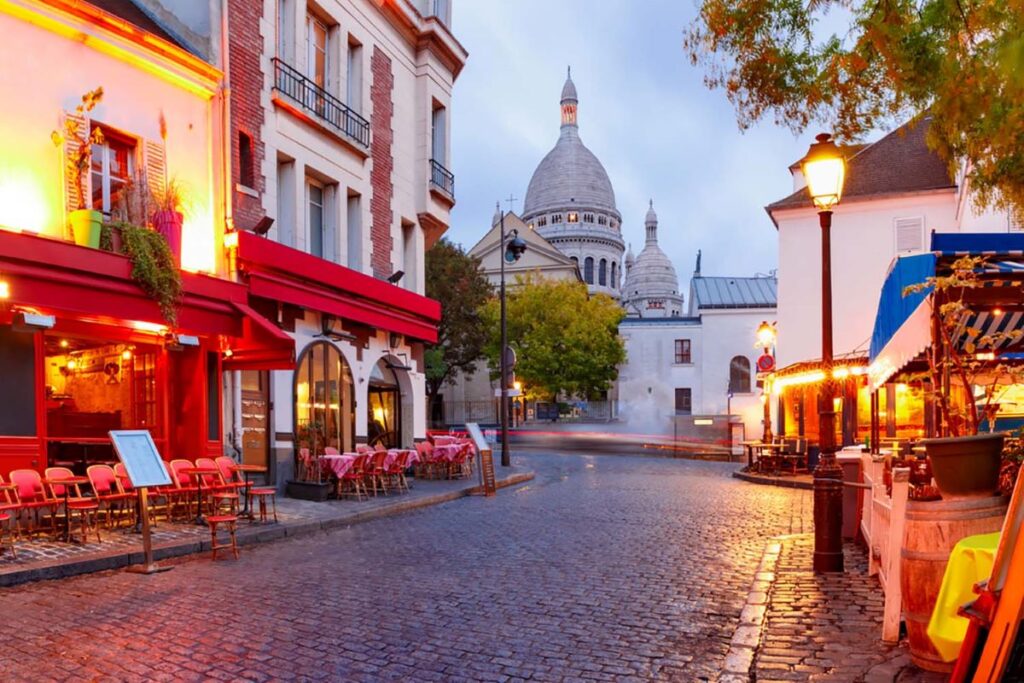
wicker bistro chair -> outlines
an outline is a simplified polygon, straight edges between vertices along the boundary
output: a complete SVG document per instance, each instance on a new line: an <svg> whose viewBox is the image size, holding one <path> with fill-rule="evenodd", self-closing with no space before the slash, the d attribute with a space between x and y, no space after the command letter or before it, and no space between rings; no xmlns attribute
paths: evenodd
<svg viewBox="0 0 1024 683"><path fill-rule="evenodd" d="M43 484L41 475L35 470L27 469L18 469L10 472L10 483L16 487L15 493L20 506L19 512L26 512L29 518L27 522L27 532L29 536L40 533L42 526L40 517L43 510L48 513L49 521L47 532L52 533L56 531L56 512L61 503L51 498Z"/></svg>
<svg viewBox="0 0 1024 683"><path fill-rule="evenodd" d="M387 486L387 472L384 466L385 461L388 455L386 451L376 451L371 454L365 454L369 458L364 468L364 482L372 488L375 498L378 491L386 495L388 491Z"/></svg>
<svg viewBox="0 0 1024 683"><path fill-rule="evenodd" d="M236 488L230 481L226 480L220 467L213 458L199 458L195 461L197 467L215 470L215 474L202 475L204 494L208 492L211 514L219 514L223 508L227 508L229 514L237 514L240 498Z"/></svg>
<svg viewBox="0 0 1024 683"><path fill-rule="evenodd" d="M169 469L174 488L167 491L172 498L170 515L173 519L178 508L183 504L186 519L191 513L193 496L198 496L198 487L192 480L192 476L182 471L194 467L193 463L185 459L174 459L169 464Z"/></svg>
<svg viewBox="0 0 1024 683"><path fill-rule="evenodd" d="M789 470L792 475L796 475L798 471L806 471L807 467L807 444L806 439L800 438L787 439L783 448L778 457L778 466L780 470L784 468Z"/></svg>
<svg viewBox="0 0 1024 683"><path fill-rule="evenodd" d="M386 473L394 489L400 493L410 491L405 472L409 467L410 453L408 450L402 450Z"/></svg>
<svg viewBox="0 0 1024 683"><path fill-rule="evenodd" d="M372 455L364 453L356 456L350 469L339 479L338 486L338 497L353 496L358 500L368 497L368 493L366 485L366 470Z"/></svg>
<svg viewBox="0 0 1024 683"><path fill-rule="evenodd" d="M96 498L83 496L79 484L57 484L51 482L74 477L74 473L67 467L50 467L45 470L46 479L51 481L49 485L52 499L59 501L65 508L64 513L69 524L71 512L77 512L81 526L82 544L86 542L89 529L94 531L98 542L102 542L99 531L98 517L100 508L100 503ZM68 497L64 505L66 492Z"/></svg>
<svg viewBox="0 0 1024 683"><path fill-rule="evenodd" d="M126 517L130 526L133 522L134 512L134 495L123 490L112 467L100 464L87 467L87 474L96 499L103 514L105 528L110 529L115 511L119 522Z"/></svg>
<svg viewBox="0 0 1024 683"><path fill-rule="evenodd" d="M20 539L20 525L18 519L21 507L17 497L17 487L12 484L6 484L0 475L0 553L5 542L9 545L13 557L17 558L15 542Z"/></svg>

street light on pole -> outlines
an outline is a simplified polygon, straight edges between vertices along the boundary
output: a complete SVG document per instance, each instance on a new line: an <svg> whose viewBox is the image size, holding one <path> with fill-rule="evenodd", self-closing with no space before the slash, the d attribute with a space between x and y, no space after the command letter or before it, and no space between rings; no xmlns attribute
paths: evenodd
<svg viewBox="0 0 1024 683"><path fill-rule="evenodd" d="M775 365L773 351L776 339L776 331L775 326L767 321L763 321L757 329L756 334L759 346L763 349L763 354L758 360L758 370L766 374L763 384L762 394L763 412L763 431L762 442L769 443L773 439L771 427L770 405L771 387L766 375L774 369Z"/></svg>
<svg viewBox="0 0 1024 683"><path fill-rule="evenodd" d="M819 134L800 164L811 199L818 210L821 230L822 276L822 368L824 375L819 401L820 456L813 474L814 482L814 530L815 536L813 568L816 572L843 572L842 531L842 471L836 462L834 386L833 368L831 261L830 235L833 209L840 201L845 177L845 160L829 134Z"/></svg>
<svg viewBox="0 0 1024 683"><path fill-rule="evenodd" d="M500 269L500 411L502 452L501 453L501 466L506 467L510 466L510 452L508 444L508 424L509 420L508 401L510 355L508 346L507 333L505 272L505 264L517 262L526 250L526 242L518 236L517 231L513 230L511 234L514 238L508 241L504 226L504 214L498 202L501 262Z"/></svg>

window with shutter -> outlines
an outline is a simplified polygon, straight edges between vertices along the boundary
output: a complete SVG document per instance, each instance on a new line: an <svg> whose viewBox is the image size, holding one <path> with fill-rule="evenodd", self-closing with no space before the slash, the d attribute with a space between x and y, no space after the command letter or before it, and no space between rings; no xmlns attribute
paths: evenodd
<svg viewBox="0 0 1024 683"><path fill-rule="evenodd" d="M82 173L82 187L80 188L76 185L70 165L74 164L74 159L80 147L77 141L78 136L86 137L86 132L89 128L90 123L88 117L65 114L66 121L74 122L79 136L64 135L63 147L65 163L64 174L64 184L65 208L69 212L88 207L91 194L89 168L84 169Z"/></svg>
<svg viewBox="0 0 1024 683"><path fill-rule="evenodd" d="M924 223L922 217L914 217L910 218L898 218L894 220L895 248L896 253L903 253L916 251L920 251L924 249Z"/></svg>
<svg viewBox="0 0 1024 683"><path fill-rule="evenodd" d="M146 141L143 146L144 152L145 181L152 196L158 201L162 201L167 180L165 152L162 142Z"/></svg>

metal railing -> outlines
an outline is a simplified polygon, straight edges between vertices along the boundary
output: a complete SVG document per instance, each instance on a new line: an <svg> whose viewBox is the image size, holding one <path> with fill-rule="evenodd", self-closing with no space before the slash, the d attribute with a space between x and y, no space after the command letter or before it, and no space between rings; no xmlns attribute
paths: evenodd
<svg viewBox="0 0 1024 683"><path fill-rule="evenodd" d="M370 127L368 121L300 72L278 58L273 58L275 73L274 87L280 93L325 123L331 128L349 138L364 148L370 148Z"/></svg>
<svg viewBox="0 0 1024 683"><path fill-rule="evenodd" d="M432 186L447 194L454 199L454 175L446 168L436 160L430 159L431 175L430 181Z"/></svg>

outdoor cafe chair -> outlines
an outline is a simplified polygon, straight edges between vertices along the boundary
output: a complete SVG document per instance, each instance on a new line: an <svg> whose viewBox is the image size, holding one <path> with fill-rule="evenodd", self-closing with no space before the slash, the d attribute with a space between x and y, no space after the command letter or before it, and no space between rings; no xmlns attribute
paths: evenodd
<svg viewBox="0 0 1024 683"><path fill-rule="evenodd" d="M20 524L18 519L21 509L17 496L17 490L14 485L5 483L2 476L0 476L0 551L2 551L5 537L15 559L17 556L14 544L20 537Z"/></svg>
<svg viewBox="0 0 1024 683"><path fill-rule="evenodd" d="M308 481L316 481L319 473L316 471L317 464L311 453L309 448L303 447L299 449L298 463L298 479Z"/></svg>
<svg viewBox="0 0 1024 683"><path fill-rule="evenodd" d="M204 491L208 491L211 505L210 510L216 514L222 507L227 506L233 513L238 511L239 496L235 487L225 478L221 469L214 459L205 457L196 459L196 467L214 470L213 474L199 475L203 477L203 485Z"/></svg>
<svg viewBox="0 0 1024 683"><path fill-rule="evenodd" d="M81 526L82 544L86 541L88 531L91 529L95 531L97 542L102 542L99 531L98 516L100 508L99 502L96 498L83 496L79 483L60 484L55 482L76 477L68 467L48 467L44 472L49 484L52 499L59 501L64 507L64 513L69 524L72 512L77 512Z"/></svg>
<svg viewBox="0 0 1024 683"><path fill-rule="evenodd" d="M126 516L130 526L134 514L133 495L123 490L113 469L108 465L98 464L87 467L87 474L96 499L104 516L104 524L109 530L113 516L113 512L117 512L118 522Z"/></svg>
<svg viewBox="0 0 1024 683"><path fill-rule="evenodd" d="M243 475L238 471L234 469L235 462L230 456L220 456L214 459L216 466L220 473L224 485L238 491L250 488L250 485L244 479Z"/></svg>
<svg viewBox="0 0 1024 683"><path fill-rule="evenodd" d="M391 466L387 471L387 475L393 484L394 488L400 493L403 491L408 492L409 488L405 473L409 466L410 451L406 450L402 450Z"/></svg>
<svg viewBox="0 0 1024 683"><path fill-rule="evenodd" d="M38 533L42 528L40 516L42 510L46 510L49 516L49 526L48 531L52 532L56 530L56 512L61 503L50 498L40 475L36 470L26 469L18 469L10 472L10 481L16 488L15 493L19 502L21 509L28 512L30 516L28 530L28 534Z"/></svg>
<svg viewBox="0 0 1024 683"><path fill-rule="evenodd" d="M358 500L368 496L365 480L366 475L365 471L371 456L365 453L357 455L351 466L339 480L338 496L353 496Z"/></svg>
<svg viewBox="0 0 1024 683"><path fill-rule="evenodd" d="M387 473L384 466L385 461L387 457L387 451L377 451L369 455L369 460L364 470L364 481L368 483L372 488L375 498L378 490L387 495Z"/></svg>
<svg viewBox="0 0 1024 683"><path fill-rule="evenodd" d="M198 496L198 487L193 483L192 478L185 470L195 467L192 462L185 459L175 459L170 461L170 475L175 487L167 492L173 497L170 514L172 519L180 503L184 503L186 518L190 513L192 496Z"/></svg>

